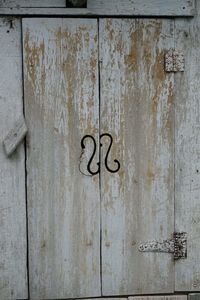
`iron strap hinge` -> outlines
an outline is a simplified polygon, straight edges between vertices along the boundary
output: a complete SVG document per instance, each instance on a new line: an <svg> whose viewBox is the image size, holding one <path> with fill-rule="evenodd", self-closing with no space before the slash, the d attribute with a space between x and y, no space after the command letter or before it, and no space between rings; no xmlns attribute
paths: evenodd
<svg viewBox="0 0 200 300"><path fill-rule="evenodd" d="M180 259L185 259L187 256L187 233L185 232L175 232L172 239L168 239L161 242L156 240L144 243L139 246L139 251L144 252L159 252L172 253L174 254L174 258L175 260Z"/></svg>

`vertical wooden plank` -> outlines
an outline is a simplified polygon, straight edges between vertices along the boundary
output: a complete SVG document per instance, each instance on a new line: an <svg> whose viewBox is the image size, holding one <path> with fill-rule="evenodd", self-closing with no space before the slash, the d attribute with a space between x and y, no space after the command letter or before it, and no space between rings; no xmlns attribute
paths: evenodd
<svg viewBox="0 0 200 300"><path fill-rule="evenodd" d="M27 281L26 258L26 218L25 195L25 161L24 146L20 145L14 154L9 159L5 154L2 143L4 138L15 123L23 114L22 91L22 75L21 44L21 34L20 21L16 19L12 19L12 26L7 18L0 18L0 39L1 43L0 52L0 107L0 135L1 139L0 150L0 299L23 299L27 298Z"/></svg>
<svg viewBox="0 0 200 300"><path fill-rule="evenodd" d="M164 72L164 55L166 50L173 46L173 21L165 20L100 19L100 56L102 61L101 68L101 133L108 132L112 135L114 140L109 157L109 164L111 168L115 168L114 158L121 162L121 170L117 173L109 173L105 168L103 161L107 151L109 143L105 137L102 148L102 168L101 179L102 211L102 271L103 295L119 295L150 293L163 293L172 292L174 288L173 258L170 254L162 253L142 253L138 251L139 243L151 240L163 240L171 237L174 230L173 155L174 140L173 119L173 74Z"/></svg>
<svg viewBox="0 0 200 300"><path fill-rule="evenodd" d="M176 107L175 112L176 124L175 141L176 139L175 150L175 167L176 171L175 188L175 218L176 222L175 226L177 231L185 231L188 235L188 251L186 260L177 261L175 271L176 277L176 291L199 291L200 287L200 267L199 269L200 253L200 198L199 194L200 186L200 98L200 70L199 66L200 46L200 37L199 33L200 27L200 2L197 0L197 15L194 19L188 20L176 20L175 26L176 30L175 35L175 48L183 51L185 56L185 69L184 73L177 73L175 77L175 99Z"/></svg>
<svg viewBox="0 0 200 300"><path fill-rule="evenodd" d="M27 156L28 187L29 249L30 281L30 291L32 299L50 299L100 296L100 216L99 193L99 175L92 177L83 175L79 170L79 166L81 151L80 139L86 134L92 134L98 143L99 122L98 77L98 49L97 20L77 19L36 19L23 19L24 68L25 86L25 108L27 124L29 130ZM87 155L89 159L93 151L93 144L86 140ZM81 169L84 173L84 164Z"/></svg>

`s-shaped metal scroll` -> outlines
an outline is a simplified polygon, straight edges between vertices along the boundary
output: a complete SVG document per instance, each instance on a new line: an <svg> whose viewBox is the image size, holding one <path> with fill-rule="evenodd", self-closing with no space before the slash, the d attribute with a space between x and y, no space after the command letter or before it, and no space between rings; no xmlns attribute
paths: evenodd
<svg viewBox="0 0 200 300"><path fill-rule="evenodd" d="M100 139L101 141L102 137L106 136L110 138L110 144L107 151L105 158L105 166L108 171L112 173L118 172L120 168L120 164L118 160L116 159L114 159L114 161L117 165L116 169L112 170L108 165L108 157L113 143L113 139L111 135L109 133L105 133L101 135L100 134ZM102 145L100 142L100 146L102 147Z"/></svg>
<svg viewBox="0 0 200 300"><path fill-rule="evenodd" d="M97 174L100 173L100 162L96 163L98 167L96 171L92 171L91 169L91 165L95 155L97 147L96 142L93 136L89 135L86 135L82 138L81 143L82 152L81 157L84 152L85 147L85 140L89 138L93 141L94 148L91 156L88 162L87 166L87 170L90 175L88 176L92 176ZM108 165L108 157L111 150L112 144L113 144L113 140L112 136L108 133L105 133L100 135L100 140L105 136L109 137L110 141L110 142L105 158L105 166L108 171L112 173L118 172L120 168L120 164L118 160L114 158L114 162L118 165L117 166L113 171ZM102 143L100 142L100 147L102 147ZM84 175L88 175L86 174L85 174L80 170Z"/></svg>

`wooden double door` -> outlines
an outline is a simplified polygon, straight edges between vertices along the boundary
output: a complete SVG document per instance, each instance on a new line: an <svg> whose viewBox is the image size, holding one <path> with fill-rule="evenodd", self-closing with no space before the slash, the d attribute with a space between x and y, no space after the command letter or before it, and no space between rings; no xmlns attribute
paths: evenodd
<svg viewBox="0 0 200 300"><path fill-rule="evenodd" d="M28 233L28 250L30 294L33 299L47 299L165 293L198 289L200 274L196 265L199 255L198 248L199 238L195 232L198 227L198 213L200 209L195 201L189 203L186 195L189 190L187 176L182 176L182 172L188 168L188 164L181 155L184 126L188 122L184 118L186 103L180 87L186 79L185 73L165 72L164 59L167 50L174 48L184 49L184 40L177 35L173 19L138 19L102 18L98 19L64 18L24 18L22 24L25 116L28 128L26 147ZM140 244L155 240L159 242L172 238L175 231L188 233L188 258L175 261L172 253L148 252L139 251ZM89 161L91 170L96 171L99 166L101 171L92 176L88 170ZM85 135L93 136L84 140L85 148L81 147L81 141ZM191 224L191 212L196 210L197 214ZM116 169L117 161L121 164L117 172L109 171Z"/></svg>

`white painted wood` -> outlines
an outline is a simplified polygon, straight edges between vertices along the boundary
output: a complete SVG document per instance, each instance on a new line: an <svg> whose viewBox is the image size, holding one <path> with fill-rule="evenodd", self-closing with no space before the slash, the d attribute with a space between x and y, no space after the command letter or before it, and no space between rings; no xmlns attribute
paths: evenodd
<svg viewBox="0 0 200 300"><path fill-rule="evenodd" d="M0 136L1 140L0 147L0 300L13 299L27 299L26 246L26 218L25 195L25 163L24 146L20 145L12 158L8 159L5 154L2 141L9 129L12 129L14 124L23 113L22 98L22 81L21 48L21 37L20 24L19 20L13 20L13 29L10 28L10 24L6 18L0 18L0 39L1 43L0 52L0 118Z"/></svg>
<svg viewBox="0 0 200 300"><path fill-rule="evenodd" d="M184 20L176 20L175 25L175 47L184 51L185 59L185 72L181 74L177 73L175 76L175 97L176 109L175 154L175 167L176 171L175 190L175 226L177 231L186 231L188 238L188 254L186 260L181 260L176 262L175 275L175 287L177 291L200 291L200 268L199 264L200 258L200 192L200 125L200 69L199 65L200 47L200 37L199 33L200 29L200 1L197 1L197 17L193 20L188 21Z"/></svg>
<svg viewBox="0 0 200 300"><path fill-rule="evenodd" d="M86 8L50 8L46 7L38 8L33 7L33 8L7 8L2 7L1 9L0 7L0 15L4 15L19 16L17 15L24 16L37 16L35 17L42 16L87 16L85 17L91 16L95 16L98 14L94 11L89 10Z"/></svg>
<svg viewBox="0 0 200 300"><path fill-rule="evenodd" d="M194 15L195 11L195 0L169 0L165 1L161 0L133 0L135 1L129 0L94 0L88 0L88 6L87 4L88 9L98 11L99 14L106 15L139 15L166 16L177 16L179 15L190 16Z"/></svg>
<svg viewBox="0 0 200 300"><path fill-rule="evenodd" d="M173 21L169 20L100 19L100 26L101 92L101 133L108 132L113 136L113 145L109 159L110 166L115 169L114 159L118 159L122 166L118 173L109 173L102 163L101 184L102 210L102 273L103 295L120 295L162 293L169 293L174 291L174 270L173 255L165 253L145 253L139 252L138 248L141 243L151 240L164 240L172 237L174 229L174 188L173 155L174 147L173 82L174 74L164 72L164 55L166 50L172 47L174 42L173 33ZM109 145L105 137L102 149L102 162Z"/></svg>
<svg viewBox="0 0 200 300"><path fill-rule="evenodd" d="M27 141L27 183L28 205L30 289L31 299L51 299L100 296L100 212L99 189L99 177L84 176L79 170L81 147L80 143L83 136L87 134L93 135L98 142L99 124L98 72L98 43L97 20L71 19L27 19L23 20L24 69L25 85L25 113L28 130ZM93 144L88 141L86 149L87 158L93 151ZM94 159L98 160L98 153Z"/></svg>
<svg viewBox="0 0 200 300"><path fill-rule="evenodd" d="M136 297L138 296L132 297L128 297L128 300L187 300L187 295L169 295L161 296L157 296L153 295L155 296L142 296ZM197 300L196 298L195 300Z"/></svg>
<svg viewBox="0 0 200 300"><path fill-rule="evenodd" d="M0 0L0 8L2 7L6 8L27 7L66 7L66 0L41 0L43 1L39 0Z"/></svg>
<svg viewBox="0 0 200 300"><path fill-rule="evenodd" d="M22 141L24 138L27 132L27 127L25 122L24 117L20 117L20 119L16 121L13 125L13 127L8 133L4 139L3 142L4 148L7 155L8 156L12 155L13 153Z"/></svg>
<svg viewBox="0 0 200 300"><path fill-rule="evenodd" d="M17 0L13 0L14 6L10 8L7 8L2 5L2 8L0 8L0 14L5 15L62 15L77 15L86 16L91 15L96 16L100 15L111 16L157 16L195 16L195 0L169 0L165 1L161 0L150 0L152 1L144 0L135 0L134 2L131 0L88 0L87 9L85 8L78 9L68 8L28 8L16 7Z"/></svg>

